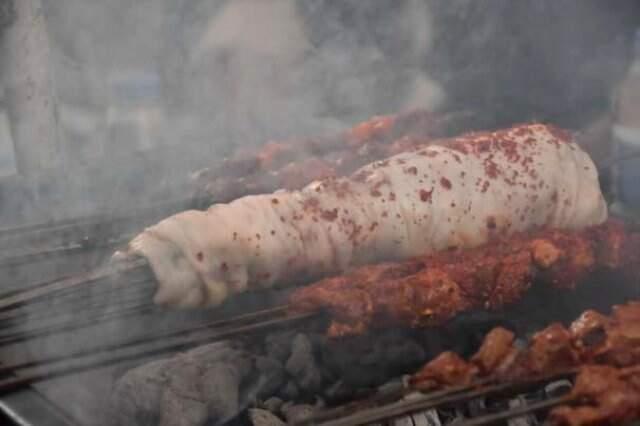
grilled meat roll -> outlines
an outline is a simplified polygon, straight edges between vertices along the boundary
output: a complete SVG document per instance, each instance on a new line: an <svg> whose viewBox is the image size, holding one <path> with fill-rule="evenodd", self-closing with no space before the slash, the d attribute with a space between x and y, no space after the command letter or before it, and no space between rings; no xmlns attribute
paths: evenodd
<svg viewBox="0 0 640 426"><path fill-rule="evenodd" d="M154 299L156 303L187 307L217 305L233 294L251 289L314 279L343 271L354 265L405 259L454 247L475 247L495 236L549 226L565 229L578 229L603 222L608 217L594 164L567 133L550 126L535 124L517 126L503 131L469 134L403 153L361 168L349 178L330 178L314 182L299 191L280 191L270 194L243 197L228 204L217 204L204 211L186 211L170 217L147 229L130 242L128 252L148 258L158 282L158 288Z"/></svg>

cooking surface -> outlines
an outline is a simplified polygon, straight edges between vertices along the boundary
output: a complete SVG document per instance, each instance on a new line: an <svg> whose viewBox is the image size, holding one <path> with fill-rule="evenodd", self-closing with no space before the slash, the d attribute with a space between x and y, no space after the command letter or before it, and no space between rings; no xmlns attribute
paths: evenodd
<svg viewBox="0 0 640 426"><path fill-rule="evenodd" d="M596 307L606 311L611 304L620 302L635 294L634 289L627 289L626 293L609 291L603 298L602 285L606 282L609 289L613 286L608 277L596 277L593 284L579 287L576 298L573 294L551 296L543 290L531 295L525 301L509 309L504 316L487 318L484 314L464 316L442 331L418 333L418 338L391 331L368 341L360 341L360 354L371 353L371 349L378 339L391 349L399 350L404 345L414 345L421 355L416 359L416 365L443 350L457 347L464 352L472 350L483 330L497 323L506 323L523 334L541 328L555 319L571 320L587 307ZM144 363L143 359L40 383L33 386L48 400L80 424L104 425L112 417L108 403L115 380L131 368ZM195 324L208 316L205 312L198 315L179 313L160 313L130 321L115 321L107 326L89 328L76 332L31 342L27 347L16 345L11 349L9 363L25 355L42 357L48 354L55 354L95 341L95 336L99 335L102 342L148 334L174 328L176 323L182 325ZM399 367L398 360L385 355L377 361L383 363L373 369L379 374L383 365L392 369L376 377L369 366L362 364L357 345L334 353L335 364L331 369L342 368L343 378L355 385L354 390L394 378L392 366ZM23 400L19 392L4 400L9 405L20 404ZM308 334L304 330L302 335L308 335L314 342L322 335ZM406 358L409 353L400 351L401 357ZM321 363L316 367L322 369L328 367ZM255 307L259 306L259 302L253 301ZM546 306L543 311L538 308L542 305Z"/></svg>

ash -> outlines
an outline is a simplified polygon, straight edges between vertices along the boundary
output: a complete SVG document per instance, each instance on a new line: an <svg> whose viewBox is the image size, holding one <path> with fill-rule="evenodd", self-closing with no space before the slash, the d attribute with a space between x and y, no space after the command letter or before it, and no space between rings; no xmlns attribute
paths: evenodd
<svg viewBox="0 0 640 426"><path fill-rule="evenodd" d="M452 350L466 357L471 355L479 346L485 334L493 327L500 325L515 331L522 340L555 320L568 323L584 310L592 308L607 313L612 305L637 297L637 290L623 285L610 276L594 276L592 282L572 291L560 292L534 286L523 301L500 313L472 312L461 316L443 327L416 330L400 329L375 330L367 335L337 340L326 339L323 332L324 322L319 320L299 330L280 330L258 337L213 343L161 360L142 365L125 373L115 384L110 401L111 421L113 425L181 425L188 426L221 424L238 425L275 426L302 419L318 410L363 398L378 390L401 385L403 375L410 374L442 351Z"/></svg>

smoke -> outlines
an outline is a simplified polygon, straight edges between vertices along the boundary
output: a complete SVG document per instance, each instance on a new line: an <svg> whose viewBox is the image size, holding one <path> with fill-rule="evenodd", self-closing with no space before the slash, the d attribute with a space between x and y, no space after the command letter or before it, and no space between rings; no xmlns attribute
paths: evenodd
<svg viewBox="0 0 640 426"><path fill-rule="evenodd" d="M111 0L107 2L76 0L43 0L54 72L57 123L67 167L48 177L21 176L0 203L5 226L22 221L47 221L94 214L109 215L185 196L190 172L214 164L235 149L279 139L321 135L340 131L369 116L418 107L435 108L444 98L437 85L422 71L421 62L430 45L429 13L421 0L368 2L354 1L335 2L311 0L242 0L220 1L196 0ZM63 353L71 347L88 345L133 335L134 331L148 333L179 325L166 320L134 326L126 319L105 326L22 345L18 355L28 358ZM81 422L94 424L111 377L84 375L56 381L43 388L52 399L62 404L71 397L77 402L69 408ZM69 273L68 263L73 262L73 271L99 266L109 254L103 250L57 264L33 263L12 274L26 285ZM55 306L42 303L15 331L25 331L41 325L43 312ZM104 289L87 292L81 303L105 302ZM66 316L80 322L84 318L73 310ZM119 306L120 298L112 295L111 309Z"/></svg>
<svg viewBox="0 0 640 426"><path fill-rule="evenodd" d="M59 133L67 166L53 179L45 176L46 186L23 177L12 195L15 203L3 203L1 215L18 220L40 221L126 210L134 203L145 205L172 198L184 198L190 172L212 165L238 147L262 144L270 140L335 133L371 116L417 107L435 109L444 98L441 88L425 73L422 65L431 45L430 16L425 2L418 0L368 2L311 0L190 0L163 0L91 2L80 0L42 0L51 44ZM33 208L31 199L44 206Z"/></svg>
<svg viewBox="0 0 640 426"><path fill-rule="evenodd" d="M50 39L60 139L68 166L35 182L30 176L16 177L16 184L0 186L0 216L4 227L26 221L45 221L98 213L106 215L187 196L190 172L214 164L237 148L261 144L271 140L334 133L370 116L416 108L468 108L488 114L490 124L505 124L537 117L559 120L590 105L610 88L609 83L623 73L624 40L620 49L608 43L606 29L627 28L614 22L592 32L593 21L614 8L603 6L578 13L571 6L590 2L555 2L516 2L512 1L476 2L465 0L108 0L42 0ZM63 351L67 342L59 340L52 344L24 348L28 356ZM579 43L585 34L603 38L602 44L586 38L586 48L565 56L565 45ZM93 401L76 407L76 415L95 425ZM111 337L132 333L127 320L108 330ZM612 56L599 67L577 66L591 60L596 54ZM103 340L108 332L93 329L82 341ZM10 170L13 159L0 148L0 162ZM90 383L76 386L89 400L93 390ZM48 275L43 265L31 264L33 275ZM563 11L548 14L547 4L565 5ZM566 38L565 27L575 30L572 40ZM152 332L155 324L144 324L144 332ZM98 266L104 258L83 261ZM58 273L70 272L62 265Z"/></svg>
<svg viewBox="0 0 640 426"><path fill-rule="evenodd" d="M398 2L397 10L390 13L386 3L345 2L338 5L315 1L273 0L240 0L226 3L207 23L205 30L187 60L186 70L194 84L187 85L192 101L208 111L227 141L237 145L263 143L267 140L336 131L350 125L355 120L412 106L433 107L440 96L435 85L417 66L428 48L428 16L423 2L413 1ZM391 37L405 40L406 57L399 61L388 55L384 45ZM368 21L368 15L388 16L389 34L372 34L370 26L377 24Z"/></svg>

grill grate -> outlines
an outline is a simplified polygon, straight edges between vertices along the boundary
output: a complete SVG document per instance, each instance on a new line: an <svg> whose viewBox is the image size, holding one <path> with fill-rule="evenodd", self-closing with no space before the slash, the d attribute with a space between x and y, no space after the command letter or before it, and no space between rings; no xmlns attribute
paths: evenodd
<svg viewBox="0 0 640 426"><path fill-rule="evenodd" d="M523 382L492 385L476 389L471 388L442 390L429 393L415 391L384 405L356 408L352 410L331 410L302 421L299 425L345 426L365 425L388 426L467 426L493 425L514 426L537 426L543 424L545 412L554 406L571 401L568 395L573 385L569 379L557 375L552 378Z"/></svg>

